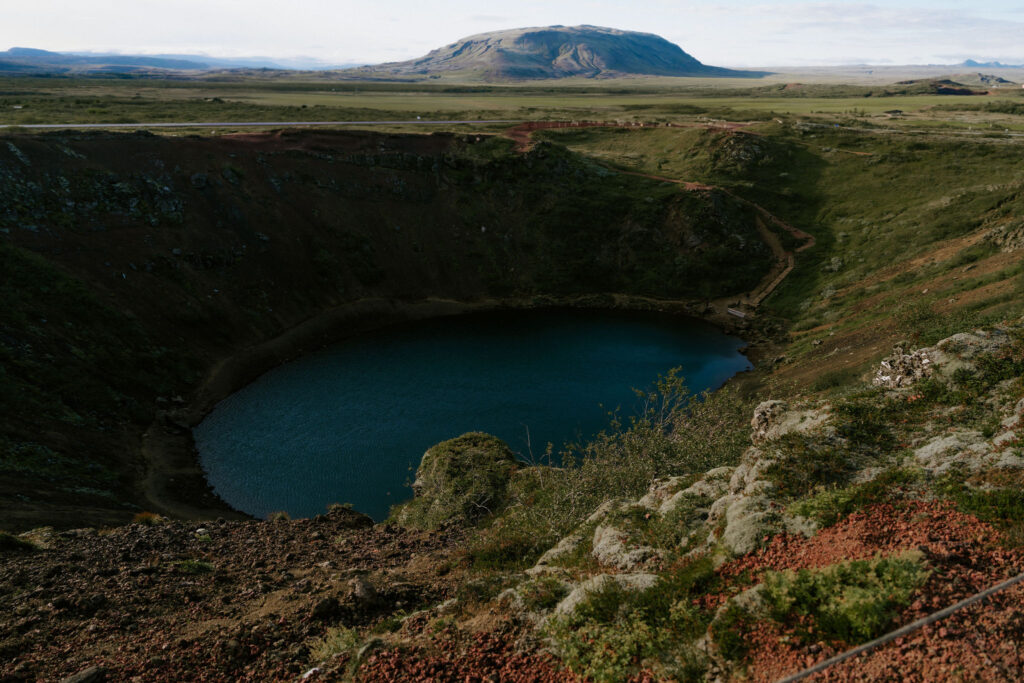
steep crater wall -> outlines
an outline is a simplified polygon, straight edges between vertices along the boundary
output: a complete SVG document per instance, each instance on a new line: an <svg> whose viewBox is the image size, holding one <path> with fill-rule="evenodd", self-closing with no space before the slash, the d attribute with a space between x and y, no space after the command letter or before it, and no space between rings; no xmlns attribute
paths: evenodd
<svg viewBox="0 0 1024 683"><path fill-rule="evenodd" d="M750 209L717 192L683 192L670 184L617 174L556 146L544 143L525 155L513 154L508 140L480 136L280 132L256 135L171 138L139 133L15 135L0 139L0 291L6 304L0 325L0 526L15 529L46 522L64 526L122 521L141 508L160 507L153 497L186 502L197 515L219 507L203 485L186 430L194 412L283 358L359 330L391 322L485 306L551 304L585 300L591 305L615 305L615 295L698 301L752 289L771 265L771 252L758 238ZM165 446L158 454L146 452L146 432Z"/></svg>

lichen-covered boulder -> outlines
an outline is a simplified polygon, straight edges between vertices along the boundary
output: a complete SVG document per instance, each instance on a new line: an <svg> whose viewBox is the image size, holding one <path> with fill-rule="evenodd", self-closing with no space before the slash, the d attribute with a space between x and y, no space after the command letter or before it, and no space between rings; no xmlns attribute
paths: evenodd
<svg viewBox="0 0 1024 683"><path fill-rule="evenodd" d="M468 433L431 447L424 455L418 468L413 486L414 499L394 508L392 516L401 525L433 529L449 523L471 525L502 509L507 502L510 476L522 466L506 444L496 437L482 433Z"/></svg>
<svg viewBox="0 0 1024 683"><path fill-rule="evenodd" d="M831 422L832 414L827 405L816 408L791 407L785 402L773 400L763 402L756 407L751 422L751 439L755 445L762 445L792 433L808 433L824 428Z"/></svg>
<svg viewBox="0 0 1024 683"><path fill-rule="evenodd" d="M658 579L657 575L645 573L634 573L632 574L601 574L591 577L574 588L556 607L554 611L556 615L564 616L573 614L581 604L594 594L610 589L616 589L626 592L641 592L656 586Z"/></svg>
<svg viewBox="0 0 1024 683"><path fill-rule="evenodd" d="M975 372L980 357L1001 354L1012 342L1012 338L1005 329L997 328L957 334L938 342L935 346L906 352L900 347L895 348L893 354L881 362L873 380L874 385L890 389L899 389L912 386L922 379L932 377L948 382L957 371Z"/></svg>
<svg viewBox="0 0 1024 683"><path fill-rule="evenodd" d="M910 386L920 380L930 376L933 369L933 360L929 357L927 349L921 349L905 353L902 348L897 347L889 358L883 359L872 382L877 386L894 389Z"/></svg>

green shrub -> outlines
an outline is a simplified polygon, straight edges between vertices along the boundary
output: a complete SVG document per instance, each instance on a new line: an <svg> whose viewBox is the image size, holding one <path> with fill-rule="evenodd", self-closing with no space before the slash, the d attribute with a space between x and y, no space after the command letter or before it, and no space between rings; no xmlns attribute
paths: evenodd
<svg viewBox="0 0 1024 683"><path fill-rule="evenodd" d="M291 517L287 511L282 510L278 511L272 512L267 515L267 521L274 522L281 522L290 521Z"/></svg>
<svg viewBox="0 0 1024 683"><path fill-rule="evenodd" d="M733 603L729 603L721 615L715 618L710 628L712 638L719 651L724 658L731 661L740 661L746 658L749 651L748 626L755 619L748 611Z"/></svg>
<svg viewBox="0 0 1024 683"><path fill-rule="evenodd" d="M163 524L167 522L167 519L156 513L145 511L135 514L133 518L133 523L140 524L146 526L153 526Z"/></svg>
<svg viewBox="0 0 1024 683"><path fill-rule="evenodd" d="M519 592L525 606L532 611L540 611L554 608L568 593L568 587L561 581L552 577L541 577L526 584Z"/></svg>
<svg viewBox="0 0 1024 683"><path fill-rule="evenodd" d="M822 486L831 487L844 484L857 469L849 449L825 443L821 444L803 435L790 433L776 440L772 454L775 458L764 472L766 478L775 484L778 496L786 498L799 498Z"/></svg>
<svg viewBox="0 0 1024 683"><path fill-rule="evenodd" d="M599 681L623 681L642 664L656 664L676 678L687 681L697 674L700 656L693 645L706 629L711 616L692 604L695 598L713 589L717 581L710 558L699 558L661 575L655 586L644 591L628 591L613 582L590 594L572 614L551 620L545 631L570 669L583 676Z"/></svg>
<svg viewBox="0 0 1024 683"><path fill-rule="evenodd" d="M599 682L612 682L625 680L638 669L641 661L656 655L668 647L669 643L665 633L646 624L639 615L631 614L611 624L607 624L590 621L579 623L563 618L552 620L546 630L566 666L575 673L585 678Z"/></svg>
<svg viewBox="0 0 1024 683"><path fill-rule="evenodd" d="M181 573L194 575L210 573L214 571L215 567L212 563L206 561L190 559L175 563L175 566Z"/></svg>
<svg viewBox="0 0 1024 683"><path fill-rule="evenodd" d="M888 630L901 609L908 604L912 595L924 582L928 575L919 554L908 554L901 557L845 562L821 569L765 573L763 596L770 617L782 623L796 625L796 617L809 617L815 625L817 634L850 644L860 643L880 636Z"/></svg>
<svg viewBox="0 0 1024 683"><path fill-rule="evenodd" d="M960 511L973 515L982 521L993 522L1024 522L1024 489L1004 487L989 489L978 489L969 487L964 480L963 473L955 471L946 474L935 484L936 491L942 496L955 502Z"/></svg>
<svg viewBox="0 0 1024 683"><path fill-rule="evenodd" d="M313 641L309 646L311 662L324 662L331 659L340 654L351 652L361 644L361 638L357 629L342 626L328 628L323 637Z"/></svg>
<svg viewBox="0 0 1024 683"><path fill-rule="evenodd" d="M874 504L893 501L905 490L920 482L922 477L918 471L901 468L893 468L883 472L869 482L842 488L830 488L821 490L793 505L790 510L796 514L815 520L821 527L827 527L837 523L852 513Z"/></svg>

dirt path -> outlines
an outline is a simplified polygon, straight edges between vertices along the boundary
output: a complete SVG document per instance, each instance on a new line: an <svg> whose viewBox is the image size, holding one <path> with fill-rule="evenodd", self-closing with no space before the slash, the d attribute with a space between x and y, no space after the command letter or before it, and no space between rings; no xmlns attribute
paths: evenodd
<svg viewBox="0 0 1024 683"><path fill-rule="evenodd" d="M763 207L719 186L638 172L608 169L627 175L676 184L686 191L719 191L755 210L759 216L756 227L760 236L771 249L776 262L755 289L745 294L713 300L708 305L714 310L706 312L706 317L713 319L728 319L730 315L737 317L746 317L764 301L785 279L795 266L795 254L813 247L817 242L812 235L783 221ZM751 123L735 122L724 122L712 124L647 124L640 122L556 121L526 122L507 130L504 134L514 141L516 151L524 154L533 146L532 134L539 130L594 127L616 127L635 128L658 127L696 128L736 130L748 127ZM773 228L783 230L805 243L792 252L787 251ZM736 316L730 309L737 311L743 315Z"/></svg>
<svg viewBox="0 0 1024 683"><path fill-rule="evenodd" d="M598 127L629 128L700 128L726 130L736 130L748 127L753 124L746 122L719 122L710 124L692 123L663 123L588 121L534 121L522 123L505 131L504 135L510 138L516 143L515 150L520 153L528 152L535 143L532 139L532 134L539 130ZM664 179L670 182L679 182L671 179Z"/></svg>
<svg viewBox="0 0 1024 683"><path fill-rule="evenodd" d="M754 309L782 283L795 266L795 254L807 250L816 244L815 237L783 221L763 207L739 196L727 189L717 186L637 172L619 171L620 173L679 185L684 191L719 191L755 210L759 217L756 226L758 233L771 249L775 258L773 266L753 291L737 296L727 297L711 301L709 305L726 315L730 315L727 309ZM770 226L786 231L796 238L805 241L793 252L786 251L778 235Z"/></svg>

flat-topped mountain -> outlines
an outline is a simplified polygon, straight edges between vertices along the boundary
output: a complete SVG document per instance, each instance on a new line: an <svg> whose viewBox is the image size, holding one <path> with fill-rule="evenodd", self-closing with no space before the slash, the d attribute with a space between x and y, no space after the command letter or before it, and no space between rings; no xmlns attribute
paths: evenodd
<svg viewBox="0 0 1024 683"><path fill-rule="evenodd" d="M560 26L514 29L473 35L432 51L422 58L409 61L383 64L358 70L359 74L371 73L407 76L463 73L491 80L516 80L576 77L599 78L642 75L653 76L755 77L765 75L761 72L739 71L705 65L674 44L657 35L586 25L572 27Z"/></svg>

